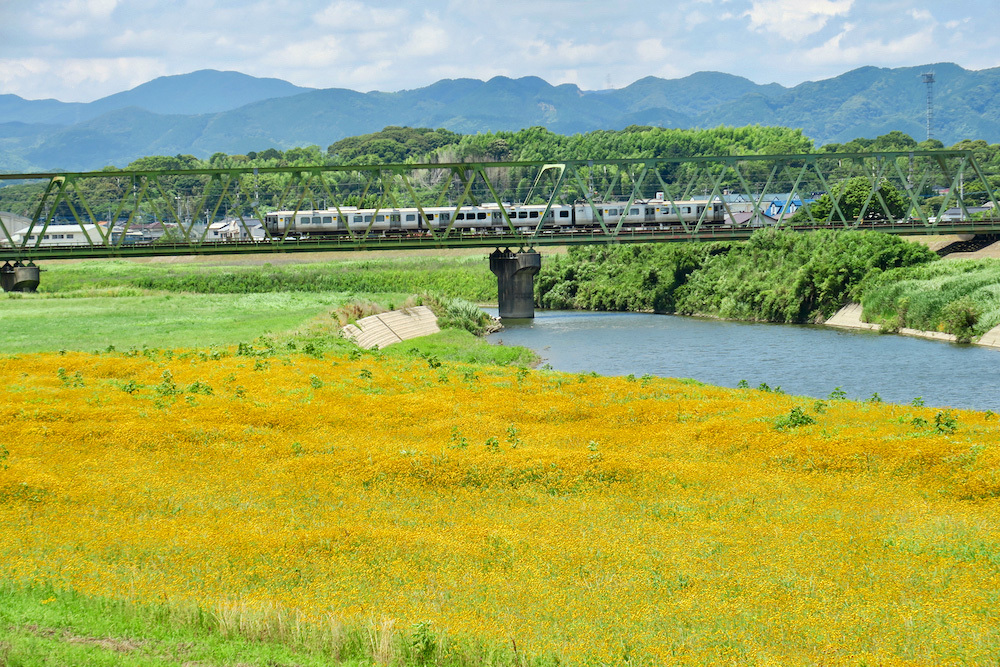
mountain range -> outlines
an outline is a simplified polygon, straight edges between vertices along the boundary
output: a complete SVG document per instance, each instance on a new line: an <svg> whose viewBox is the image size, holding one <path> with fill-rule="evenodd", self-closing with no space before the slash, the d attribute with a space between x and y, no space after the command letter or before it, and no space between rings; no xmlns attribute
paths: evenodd
<svg viewBox="0 0 1000 667"><path fill-rule="evenodd" d="M635 124L689 129L760 124L800 128L817 146L901 131L920 141L926 138L928 92L922 74L934 72L932 136L947 146L966 138L1000 143L1000 68L972 71L949 62L902 68L862 67L833 78L787 87L776 84L760 85L742 77L716 72L701 72L679 79L644 78L618 90L585 91L570 83L554 86L536 77L443 80L423 88L391 92L302 88L281 80L210 70L158 78L132 89L87 103L65 103L55 100L27 100L12 94L0 95L0 170L13 172L97 170L106 166L122 167L142 156L188 154L204 159L217 152L233 154L310 145L326 146L345 137L375 132L389 125L446 129L465 134L542 126L561 134L620 129Z"/></svg>

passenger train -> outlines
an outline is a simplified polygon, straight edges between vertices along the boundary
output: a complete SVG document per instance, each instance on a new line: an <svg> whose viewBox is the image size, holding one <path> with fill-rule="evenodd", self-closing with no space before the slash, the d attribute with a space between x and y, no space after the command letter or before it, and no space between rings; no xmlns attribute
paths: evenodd
<svg viewBox="0 0 1000 667"><path fill-rule="evenodd" d="M510 230L498 203L487 203L458 208L454 206L414 208L359 209L355 207L322 210L278 211L267 214L264 219L265 227L272 236L294 235L304 237L336 236L351 233L390 235L407 235L447 229L476 233L503 233ZM665 201L659 193L656 199L631 202L606 202L593 205L586 203L552 205L547 212L545 205L504 204L503 208L518 233L563 233L600 230L598 215L607 227L615 227L621 221L622 227L634 230L657 230L679 225L682 221L693 224L701 220L703 225L717 226L725 221L725 207L720 201L710 202L702 200Z"/></svg>

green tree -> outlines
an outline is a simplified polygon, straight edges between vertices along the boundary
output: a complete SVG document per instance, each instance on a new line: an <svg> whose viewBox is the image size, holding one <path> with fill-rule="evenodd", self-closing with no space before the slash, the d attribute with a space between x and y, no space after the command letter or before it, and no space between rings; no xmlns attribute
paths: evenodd
<svg viewBox="0 0 1000 667"><path fill-rule="evenodd" d="M906 217L909 210L909 205L906 199L895 186L884 179L879 180L877 189L873 192L871 178L858 176L845 181L838 182L831 187L831 192L824 194L806 208L800 209L791 219L792 224L808 222L812 220L822 222L829 220L842 222L896 220Z"/></svg>

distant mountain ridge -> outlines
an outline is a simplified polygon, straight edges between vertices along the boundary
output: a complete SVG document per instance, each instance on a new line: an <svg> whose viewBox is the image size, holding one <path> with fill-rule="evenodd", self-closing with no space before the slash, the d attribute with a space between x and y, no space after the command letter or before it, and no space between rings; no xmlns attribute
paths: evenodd
<svg viewBox="0 0 1000 667"><path fill-rule="evenodd" d="M553 86L538 77L442 80L427 87L403 91L361 93L347 89L305 89L284 81L210 70L159 78L132 89L88 103L65 103L54 100L26 100L14 95L0 95L0 169L9 171L94 170L109 165L122 167L145 155L191 154L204 159L216 152L240 153L315 144L324 147L345 137L377 131L388 125L443 128L462 133L491 132L541 126L562 134L620 129L633 124L688 128L761 124L799 128L818 145L880 135L897 129L919 140L925 138L926 90L920 74L935 71L933 135L948 146L962 139L983 139L991 143L1000 142L1000 68L972 72L950 62L904 68L863 67L829 79L787 88L778 84L760 85L742 77L716 72L701 72L673 81L648 76L616 91L584 91L572 84Z"/></svg>

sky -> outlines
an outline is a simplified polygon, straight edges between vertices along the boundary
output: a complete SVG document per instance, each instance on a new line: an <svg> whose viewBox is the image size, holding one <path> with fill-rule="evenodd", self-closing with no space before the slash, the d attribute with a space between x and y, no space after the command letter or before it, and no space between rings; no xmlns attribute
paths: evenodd
<svg viewBox="0 0 1000 667"><path fill-rule="evenodd" d="M0 93L31 99L55 98L64 102L87 102L134 87L157 77L208 69L237 71L254 76L280 78L300 86L389 92L424 87L442 79L538 76L552 84L572 83L585 90L621 88L648 75L672 80L705 70L743 76L759 84L778 83L787 86L834 77L861 66L908 67L950 61L972 71L1000 66L1000 17L996 0L427 0L71 0L0 0Z"/></svg>

